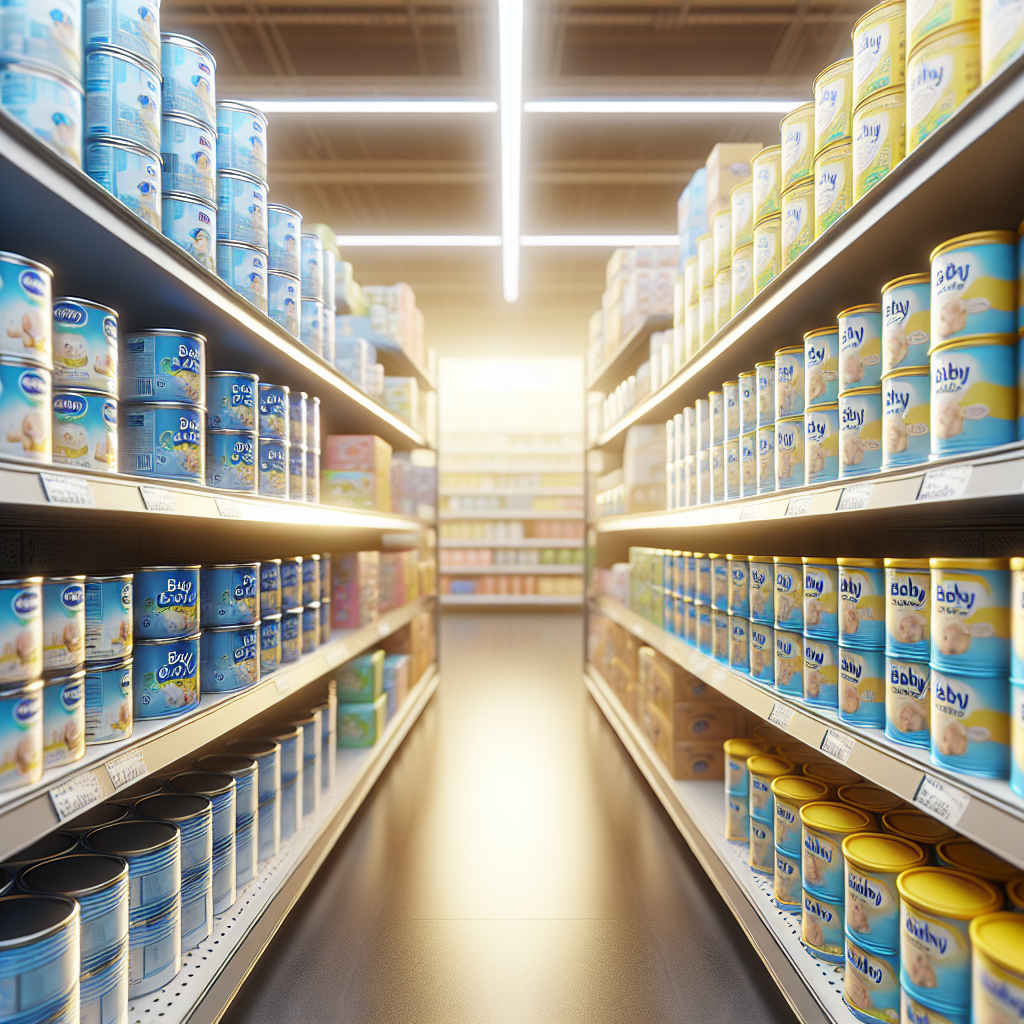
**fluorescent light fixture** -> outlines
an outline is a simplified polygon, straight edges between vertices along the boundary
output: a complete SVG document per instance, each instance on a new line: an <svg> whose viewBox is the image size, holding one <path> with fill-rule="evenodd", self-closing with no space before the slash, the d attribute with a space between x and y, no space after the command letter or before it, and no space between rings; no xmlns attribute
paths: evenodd
<svg viewBox="0 0 1024 1024"><path fill-rule="evenodd" d="M519 298L520 244L522 92L523 64L523 0L498 0L499 32L501 179L503 293L506 302L513 303Z"/></svg>
<svg viewBox="0 0 1024 1024"><path fill-rule="evenodd" d="M801 104L800 100L760 99L676 99L638 98L634 99L569 99L530 101L524 104L524 110L529 113L564 114L711 114L785 114Z"/></svg>
<svg viewBox="0 0 1024 1024"><path fill-rule="evenodd" d="M498 109L497 103L490 101L451 99L395 99L379 98L357 99L274 99L245 101L268 114L470 114L495 113Z"/></svg>
<svg viewBox="0 0 1024 1024"><path fill-rule="evenodd" d="M679 244L679 236L674 234L659 235L635 234L622 235L608 234L606 235L558 235L522 236L520 241L523 247L550 247L565 248L654 246L670 246Z"/></svg>
<svg viewBox="0 0 1024 1024"><path fill-rule="evenodd" d="M486 247L499 247L502 243L501 236L495 235L348 235L338 234L335 239L339 248L364 247Z"/></svg>

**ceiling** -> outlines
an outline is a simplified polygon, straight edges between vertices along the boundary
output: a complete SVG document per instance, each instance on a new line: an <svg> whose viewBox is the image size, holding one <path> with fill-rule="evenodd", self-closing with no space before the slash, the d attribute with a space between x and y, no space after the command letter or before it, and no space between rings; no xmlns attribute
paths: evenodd
<svg viewBox="0 0 1024 1024"><path fill-rule="evenodd" d="M850 31L866 0L714 0L702 3L606 0L538 3L526 3L524 99L644 96L810 98L814 74L850 51ZM351 4L310 0L164 0L162 27L202 39L218 58L218 98L394 96L497 98L497 0L420 0L414 3L374 0ZM269 117L270 196L345 234L500 234L499 118L494 114L424 115L281 115ZM523 127L523 234L673 233L677 196L716 141L778 141L778 115L587 115L524 114ZM428 339L441 353L465 355L486 351L563 354L583 352L588 312L598 307L609 249L523 250L521 299L511 308L502 301L500 249L358 249L347 252L361 283L409 282L426 316Z"/></svg>

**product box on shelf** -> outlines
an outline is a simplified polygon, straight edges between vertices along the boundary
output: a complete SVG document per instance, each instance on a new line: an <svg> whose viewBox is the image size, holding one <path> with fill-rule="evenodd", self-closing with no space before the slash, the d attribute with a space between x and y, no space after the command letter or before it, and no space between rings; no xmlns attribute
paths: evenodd
<svg viewBox="0 0 1024 1024"><path fill-rule="evenodd" d="M332 555L332 572L333 578L331 608L333 629L350 629L365 625L378 617L380 551L362 551L336 554Z"/></svg>
<svg viewBox="0 0 1024 1024"><path fill-rule="evenodd" d="M735 186L749 180L751 176L750 162L763 145L758 142L746 142L742 143L719 143L714 146L706 161L706 199L708 216L712 219L717 212L730 208L730 193Z"/></svg>
<svg viewBox="0 0 1024 1024"><path fill-rule="evenodd" d="M665 508L665 475L666 443L664 426L656 424L630 426L626 434L623 456L623 480L625 491L625 511L630 513L661 510Z"/></svg>
<svg viewBox="0 0 1024 1024"><path fill-rule="evenodd" d="M391 446L375 435L328 435L322 455L321 488L321 501L326 504L390 511L390 462L392 454Z"/></svg>

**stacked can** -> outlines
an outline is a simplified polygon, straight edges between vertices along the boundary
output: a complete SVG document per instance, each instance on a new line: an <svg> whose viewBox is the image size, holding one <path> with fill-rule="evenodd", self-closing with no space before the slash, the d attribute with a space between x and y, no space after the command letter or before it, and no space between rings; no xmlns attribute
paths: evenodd
<svg viewBox="0 0 1024 1024"><path fill-rule="evenodd" d="M930 741L930 595L931 589L928 559L885 558L885 733L888 738L900 744L928 748Z"/></svg>
<svg viewBox="0 0 1024 1024"><path fill-rule="evenodd" d="M231 741L226 745L230 755L252 758L257 765L256 790L257 813L255 834L259 862L263 863L275 857L279 851L281 835L281 805L280 800L281 778L281 748L275 740L250 738ZM237 842L236 838L236 866L237 862ZM236 809L238 791L236 787Z"/></svg>
<svg viewBox="0 0 1024 1024"><path fill-rule="evenodd" d="M289 434L288 468L289 476L288 491L290 499L303 502L307 497L307 485L308 451L307 447L308 427L307 393L292 390L288 396Z"/></svg>
<svg viewBox="0 0 1024 1024"><path fill-rule="evenodd" d="M808 704L833 709L837 708L839 663L838 638L839 584L837 559L803 557L803 664L802 697Z"/></svg>
<svg viewBox="0 0 1024 1024"><path fill-rule="evenodd" d="M298 831L302 821L303 767L304 769L303 730L296 726L288 726L279 733L269 738L279 745L280 785L278 800L280 805L280 839L285 842Z"/></svg>
<svg viewBox="0 0 1024 1024"><path fill-rule="evenodd" d="M257 408L259 381L257 375L232 371L209 371L207 377L206 482L208 486L234 492L255 494L257 490Z"/></svg>
<svg viewBox="0 0 1024 1024"><path fill-rule="evenodd" d="M235 785L235 822L234 831L235 853L235 886L239 890L255 878L259 853L258 822L257 816L258 806L257 761L251 756L240 754L217 754L203 757L197 761L194 767L198 773L214 773L232 777ZM214 864L215 875L217 868L215 849Z"/></svg>
<svg viewBox="0 0 1024 1024"><path fill-rule="evenodd" d="M257 409L258 419L258 465L257 490L260 495L289 498L289 429L290 421L289 402L290 390L288 386L260 383L258 387Z"/></svg>
<svg viewBox="0 0 1024 1024"><path fill-rule="evenodd" d="M203 634L201 647L202 691L206 693L221 693L237 691L255 685L260 679L260 643L259 594L260 562L205 566L201 573Z"/></svg>
<svg viewBox="0 0 1024 1024"><path fill-rule="evenodd" d="M320 622L321 596L320 555L315 554L302 557L302 586L301 602L303 607L302 626L302 654L312 653L320 643Z"/></svg>
<svg viewBox="0 0 1024 1024"><path fill-rule="evenodd" d="M750 302L754 294L753 255L753 230L754 216L753 183L752 179L735 186L730 193L731 231L731 315L735 316Z"/></svg>
<svg viewBox="0 0 1024 1024"><path fill-rule="evenodd" d="M711 604L711 559L709 555L701 552L693 552L694 578L694 608L695 628L693 645L704 654L710 656L713 652L713 620Z"/></svg>
<svg viewBox="0 0 1024 1024"><path fill-rule="evenodd" d="M723 404L724 452L725 471L725 500L733 500L741 497L740 424L740 408L739 385L737 380L722 382Z"/></svg>
<svg viewBox="0 0 1024 1024"><path fill-rule="evenodd" d="M840 313L838 319L839 343L839 375L838 406L840 426L839 451L839 476L843 479L878 472L882 463L882 390L881 386L882 358L881 350L882 316L880 304L869 304L850 308Z"/></svg>
<svg viewBox="0 0 1024 1024"><path fill-rule="evenodd" d="M804 334L804 388L805 400L804 423L804 458L806 483L811 484L839 479L839 438L840 430L838 396L839 331L837 327L825 327Z"/></svg>
<svg viewBox="0 0 1024 1024"><path fill-rule="evenodd" d="M714 332L718 332L732 316L732 210L731 205L715 213L712 222L713 273L714 315Z"/></svg>
<svg viewBox="0 0 1024 1024"><path fill-rule="evenodd" d="M698 350L706 346L714 334L714 236L709 232L696 239L697 253L697 262L696 267L698 298L697 321L697 338Z"/></svg>
<svg viewBox="0 0 1024 1024"><path fill-rule="evenodd" d="M845 558L837 558L839 590L838 613L838 651L839 655L838 696L839 718L843 723L861 728L884 728L885 715L886 679L886 586L883 560L875 558Z"/></svg>
<svg viewBox="0 0 1024 1024"><path fill-rule="evenodd" d="M724 554L710 553L708 557L711 571L711 653L714 659L724 664L728 664L730 631L729 622L729 595L730 567L728 557Z"/></svg>
<svg viewBox="0 0 1024 1024"><path fill-rule="evenodd" d="M332 586L331 555L328 551L320 554L320 583L321 625L320 637L322 643L326 643L330 636L331 630L331 596Z"/></svg>
<svg viewBox="0 0 1024 1024"><path fill-rule="evenodd" d="M328 685L328 692L326 701L312 709L314 713L319 712L321 725L321 792L326 793L334 788L336 777L337 720L337 689L335 680L331 680Z"/></svg>
<svg viewBox="0 0 1024 1024"><path fill-rule="evenodd" d="M1017 557L1010 559L1011 585L1011 664L1009 677L1011 696L1011 756L1010 785L1015 793L1024 797L1024 558Z"/></svg>
<svg viewBox="0 0 1024 1024"><path fill-rule="evenodd" d="M750 567L746 556L730 554L727 558L729 578L728 583L728 663L731 668L745 675L749 673L750 613Z"/></svg>
<svg viewBox="0 0 1024 1024"><path fill-rule="evenodd" d="M262 678L277 670L281 663L282 592L281 587L281 559L263 560L260 565L260 673Z"/></svg>
<svg viewBox="0 0 1024 1024"><path fill-rule="evenodd" d="M331 365L335 365L336 347L336 280L337 254L334 246L325 245L324 250L323 285L323 356Z"/></svg>
<svg viewBox="0 0 1024 1024"><path fill-rule="evenodd" d="M772 781L778 777L791 773L796 765L787 758L757 752L746 759L749 782L749 796L748 800L750 832L748 859L749 866L757 873L773 876L775 868L775 842L774 838L775 814Z"/></svg>
<svg viewBox="0 0 1024 1024"><path fill-rule="evenodd" d="M134 635L133 608L134 574L119 574L107 576L90 576L84 578L84 634L85 638L84 715L85 742L90 744L116 741L131 735L136 714L133 690L133 639ZM55 582L51 597L56 596L59 583Z"/></svg>
<svg viewBox="0 0 1024 1024"><path fill-rule="evenodd" d="M159 328L134 332L122 338L119 366L120 408L119 435L119 469L124 473L196 484L204 484L206 356L206 339L201 335L170 329Z"/></svg>
<svg viewBox="0 0 1024 1024"><path fill-rule="evenodd" d="M814 238L818 237L840 218L853 203L852 125L853 61L851 56L834 63L821 72L814 81L814 137L813 166Z"/></svg>
<svg viewBox="0 0 1024 1024"><path fill-rule="evenodd" d="M715 503L725 499L725 460L724 437L724 408L723 393L719 391L711 391L708 396L709 420L711 435L711 443L709 457L711 484L710 500Z"/></svg>
<svg viewBox="0 0 1024 1024"><path fill-rule="evenodd" d="M694 422L694 440L695 456L694 460L695 476L695 488L697 504L708 504L711 499L711 428L709 410L709 403L707 399L697 399L695 403Z"/></svg>
<svg viewBox="0 0 1024 1024"><path fill-rule="evenodd" d="M306 448L305 500L314 503L320 503L321 475L320 471L321 455L321 402L319 397L313 396L307 399L306 410Z"/></svg>
<svg viewBox="0 0 1024 1024"><path fill-rule="evenodd" d="M323 336L324 328L324 246L318 233L306 232L301 235L301 296L300 339L305 346L320 356L324 356Z"/></svg>
<svg viewBox="0 0 1024 1024"><path fill-rule="evenodd" d="M303 762L301 803L303 819L315 814L320 807L322 746L322 725L321 712L313 709L309 715L292 723L301 730L303 738L302 742Z"/></svg>
<svg viewBox="0 0 1024 1024"><path fill-rule="evenodd" d="M740 497L756 496L757 491L757 403L756 374L751 371L739 374L737 386L740 420L739 452L740 464Z"/></svg>
<svg viewBox="0 0 1024 1024"><path fill-rule="evenodd" d="M281 559L281 603L282 615L280 635L280 662L284 664L297 660L302 654L302 622L303 616L302 593L302 556Z"/></svg>
<svg viewBox="0 0 1024 1024"><path fill-rule="evenodd" d="M774 576L774 685L779 692L798 697L803 695L804 648L802 635L803 627L803 601L804 579L800 558L774 556L772 560Z"/></svg>
<svg viewBox="0 0 1024 1024"><path fill-rule="evenodd" d="M770 783L773 798L774 856L774 902L779 909L798 914L802 907L801 829L800 808L807 803L828 798L829 788L825 783L796 774L783 774L772 779Z"/></svg>
<svg viewBox="0 0 1024 1024"><path fill-rule="evenodd" d="M268 294L268 312L271 318L297 339L300 335L301 285L300 274L301 256L302 215L296 210L272 203L268 208L269 250Z"/></svg>
<svg viewBox="0 0 1024 1024"><path fill-rule="evenodd" d="M823 86L820 91L816 80L814 90L816 102L801 105L784 117L779 128L782 141L781 156L781 168L780 221L776 235L779 241L778 271L790 265L815 238L815 193L814 162L815 153L821 148L817 139L830 136L830 128L826 125L831 111L829 100L834 98L834 92ZM817 121L822 121L821 136L816 129Z"/></svg>
<svg viewBox="0 0 1024 1024"><path fill-rule="evenodd" d="M805 354L803 344L777 350L775 361L775 475L776 487L780 490L802 486L806 483L805 474L804 404L805 400Z"/></svg>
<svg viewBox="0 0 1024 1024"><path fill-rule="evenodd" d="M781 198L783 174L783 152L789 153L790 148L788 133L783 131L783 145L767 147L756 153L751 163L752 178L753 228L752 233L753 295L763 291L781 271ZM803 142L805 148L808 144L806 137Z"/></svg>
<svg viewBox="0 0 1024 1024"><path fill-rule="evenodd" d="M684 328L684 341L687 360L691 359L700 348L699 331L699 287L697 258L694 254L686 259L683 270L685 315Z"/></svg>
<svg viewBox="0 0 1024 1024"><path fill-rule="evenodd" d="M726 821L725 828L725 838L730 841L745 843L749 842L749 775L747 767L747 759L754 755L764 753L766 745L750 739L728 739L724 743Z"/></svg>
<svg viewBox="0 0 1024 1024"><path fill-rule="evenodd" d="M754 682L768 686L774 686L775 645L774 619L775 568L771 556L748 556L750 625L749 634L749 675Z"/></svg>
<svg viewBox="0 0 1024 1024"><path fill-rule="evenodd" d="M757 462L756 473L758 494L772 493L776 488L775 472L775 363L773 359L755 364L756 412L756 437L757 445L756 454Z"/></svg>
<svg viewBox="0 0 1024 1024"><path fill-rule="evenodd" d="M7 754L0 768L0 793L38 781L44 768L44 684L42 679L44 660L44 615L43 582L41 576L0 581L4 612L0 622L2 638L0 652L0 721L4 722L1 734Z"/></svg>

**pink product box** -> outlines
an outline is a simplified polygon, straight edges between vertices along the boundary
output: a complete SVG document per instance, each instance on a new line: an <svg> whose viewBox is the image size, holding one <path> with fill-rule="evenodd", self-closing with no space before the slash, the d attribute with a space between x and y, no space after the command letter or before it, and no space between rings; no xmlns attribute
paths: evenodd
<svg viewBox="0 0 1024 1024"><path fill-rule="evenodd" d="M332 556L332 627L339 629L355 628L370 623L378 617L379 579L380 552L375 551L364 551Z"/></svg>

